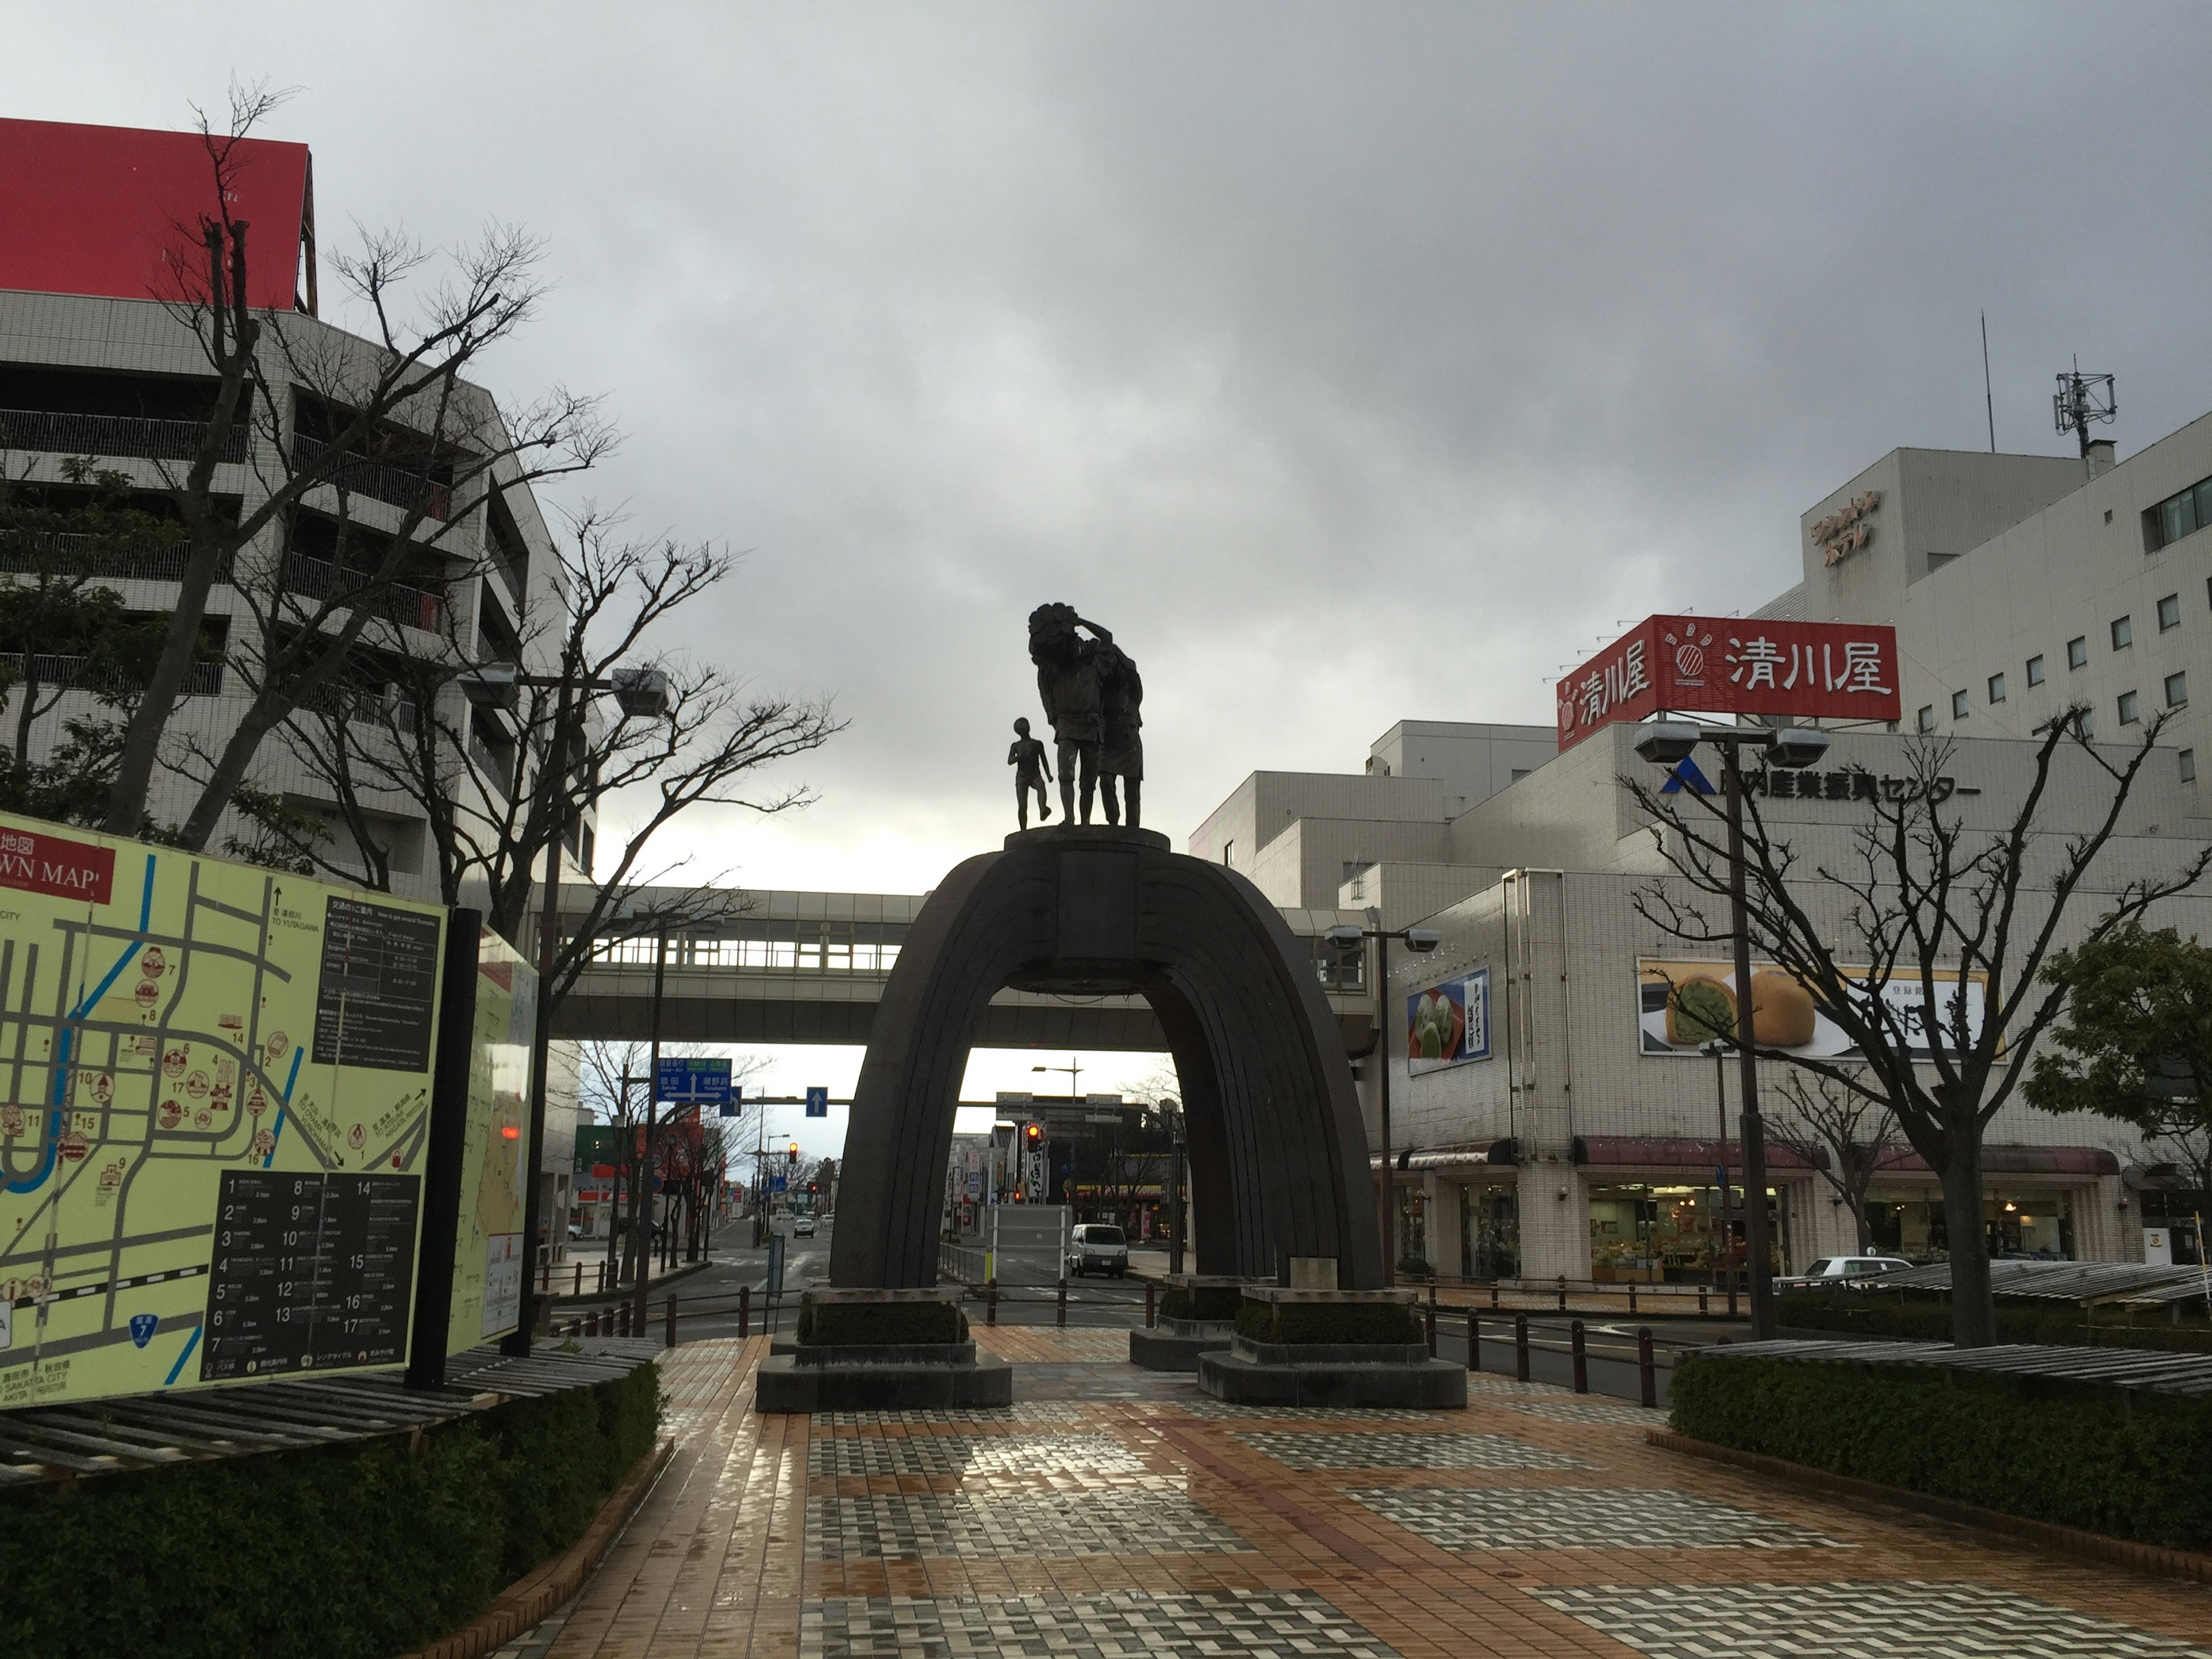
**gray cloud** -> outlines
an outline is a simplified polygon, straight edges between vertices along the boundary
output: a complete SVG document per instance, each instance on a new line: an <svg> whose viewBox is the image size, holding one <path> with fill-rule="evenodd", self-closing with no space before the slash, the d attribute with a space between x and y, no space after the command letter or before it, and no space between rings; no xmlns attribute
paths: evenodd
<svg viewBox="0 0 2212 1659"><path fill-rule="evenodd" d="M824 797L804 818L701 826L701 861L765 883L912 888L1007 827L1006 724L1034 706L1021 619L1038 599L1065 597L1114 627L1146 671L1151 818L1180 836L1254 767L1346 768L1398 717L1549 719L1547 675L1650 610L1747 608L1794 579L1796 513L1891 446L1984 444L1977 309L1989 307L2002 445L2054 453L2049 378L2071 355L2120 375L2123 450L2145 444L2212 404L2212 331L2201 296L2212 225L2201 205L2212 40L2191 7L1122 6L382 9L374 22L275 7L110 11L15 19L0 81L14 113L170 125L237 69L305 87L276 130L313 144L325 241L353 218L453 239L492 213L545 233L561 286L537 330L497 366L518 390L553 380L609 390L631 441L594 489L634 520L750 549L744 580L689 641L781 689L835 692L854 729L803 769Z"/></svg>

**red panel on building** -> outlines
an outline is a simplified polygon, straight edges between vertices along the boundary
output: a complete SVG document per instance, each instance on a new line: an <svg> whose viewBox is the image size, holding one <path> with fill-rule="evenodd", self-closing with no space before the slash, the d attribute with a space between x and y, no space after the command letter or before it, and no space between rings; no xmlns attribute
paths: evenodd
<svg viewBox="0 0 2212 1659"><path fill-rule="evenodd" d="M11 228L0 240L0 289L145 300L184 297L178 261L190 259L193 294L205 291L198 226L217 208L215 168L200 134L0 118L0 222ZM304 144L244 138L234 143L231 217L249 222L249 302L257 308L293 309L300 276L302 240L313 245L309 151Z"/></svg>
<svg viewBox="0 0 2212 1659"><path fill-rule="evenodd" d="M1605 725L1643 720L1659 712L1765 714L1850 720L1894 720L1901 718L1895 629L1887 625L1661 616L1645 621L1558 683L1556 708L1559 749L1565 750Z"/></svg>

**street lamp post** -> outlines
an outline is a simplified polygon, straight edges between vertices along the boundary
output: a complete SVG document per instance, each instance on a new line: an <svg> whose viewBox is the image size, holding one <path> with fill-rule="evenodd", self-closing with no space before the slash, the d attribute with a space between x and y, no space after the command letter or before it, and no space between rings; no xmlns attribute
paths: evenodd
<svg viewBox="0 0 2212 1659"><path fill-rule="evenodd" d="M1377 943L1376 1001L1377 1037L1376 1050L1379 1069L1378 1110L1381 1145L1379 1199L1383 1282L1386 1286L1395 1285L1395 1187L1392 1166L1390 1072L1392 1057L1390 1035L1395 1026L1389 1006L1388 942L1397 937L1415 954L1425 954L1437 949L1442 934L1435 929L1415 927L1396 930L1342 924L1330 927L1325 936L1341 949L1353 948L1367 939ZM1370 922L1380 922L1380 910L1370 908L1367 913Z"/></svg>
<svg viewBox="0 0 2212 1659"><path fill-rule="evenodd" d="M536 1321L538 1238L544 1228L544 1139L551 1012L551 980L558 952L560 855L568 811L562 793L572 696L612 694L625 716L665 719L670 707L667 678L659 669L616 669L607 679L526 674L511 662L481 665L456 677L465 696L473 707L511 713L526 687L556 690L555 715L540 770L541 822L550 823L540 929L529 1115L531 1174L525 1193L525 1285L517 1330L501 1341L501 1352L513 1357L529 1357Z"/></svg>
<svg viewBox="0 0 2212 1659"><path fill-rule="evenodd" d="M1772 1340L1776 1334L1769 1258L1770 1243L1762 1121L1758 1104L1745 858L1743 849L1741 751L1746 747L1764 749L1771 767L1798 770L1817 763L1828 749L1828 734L1815 728L1704 726L1685 722L1662 721L1647 726L1636 744L1637 753L1648 763L1674 768L1689 759L1701 742L1722 750L1724 765L1723 790L1727 827L1737 1025L1734 1041L1740 1058L1741 1135L1747 1191L1745 1209L1752 1334L1754 1340Z"/></svg>
<svg viewBox="0 0 2212 1659"><path fill-rule="evenodd" d="M633 1330L646 1329L653 1189L651 1170L657 1154L659 1087L667 947L670 927L676 924L694 933L713 928L719 918L671 912L654 915L655 965L650 1019L650 1041L645 1142L641 1158L637 1194L634 1195L633 1249L638 1266L634 1287Z"/></svg>

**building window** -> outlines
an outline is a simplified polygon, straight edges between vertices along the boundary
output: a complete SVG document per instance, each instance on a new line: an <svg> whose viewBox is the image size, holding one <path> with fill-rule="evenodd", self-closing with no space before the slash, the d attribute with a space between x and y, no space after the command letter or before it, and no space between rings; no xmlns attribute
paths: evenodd
<svg viewBox="0 0 2212 1659"><path fill-rule="evenodd" d="M2160 630L2163 632L2179 626L2180 611L2178 595L2169 595L2160 599L2156 606Z"/></svg>
<svg viewBox="0 0 2212 1659"><path fill-rule="evenodd" d="M2177 672L2166 676L2163 684L2166 703L2168 708L2178 708L2188 702L2188 693L2185 672Z"/></svg>
<svg viewBox="0 0 2212 1659"><path fill-rule="evenodd" d="M1224 842L1222 852L1222 863L1226 866L1231 865L1231 855L1233 848L1233 840Z"/></svg>
<svg viewBox="0 0 2212 1659"><path fill-rule="evenodd" d="M2028 659L2025 665L2027 683L2031 688L2044 684L2045 678L2045 658L2039 653Z"/></svg>
<svg viewBox="0 0 2212 1659"><path fill-rule="evenodd" d="M2083 741L2088 741L2094 738L2093 721L2090 711L2086 707L2078 712L2077 723L2078 734Z"/></svg>
<svg viewBox="0 0 2212 1659"><path fill-rule="evenodd" d="M2206 478L2150 507L2145 514L2147 543L2149 551L2156 551L2212 523L2212 478Z"/></svg>
<svg viewBox="0 0 2212 1659"><path fill-rule="evenodd" d="M2179 759L2180 778L2183 782L2193 782L2196 778L2196 765L2193 749L2185 749L2179 751Z"/></svg>
<svg viewBox="0 0 2212 1659"><path fill-rule="evenodd" d="M1969 694L1962 690L1952 694L1952 715L1954 720L1963 720L1969 715Z"/></svg>
<svg viewBox="0 0 2212 1659"><path fill-rule="evenodd" d="M2131 617L2123 617L2112 621L2110 629L2112 647L2116 651L2130 647L2132 642Z"/></svg>
<svg viewBox="0 0 2212 1659"><path fill-rule="evenodd" d="M2081 669L2086 665L2087 659L2086 636L2078 636L2067 642L2066 652L2069 671Z"/></svg>
<svg viewBox="0 0 2212 1659"><path fill-rule="evenodd" d="M2006 697L2005 678L2002 672L1990 676L1987 684L1987 700L1992 705L2004 702Z"/></svg>
<svg viewBox="0 0 2212 1659"><path fill-rule="evenodd" d="M2139 718L2138 693L2131 690L2120 695L2118 700L2118 715L2119 722L2123 726L2136 723Z"/></svg>
<svg viewBox="0 0 2212 1659"><path fill-rule="evenodd" d="M1918 708L1916 719L1916 730L1922 733L1932 732L1936 728L1936 712L1933 705L1925 705Z"/></svg>
<svg viewBox="0 0 2212 1659"><path fill-rule="evenodd" d="M1510 783L1516 783L1531 775L1532 769L1510 769Z"/></svg>

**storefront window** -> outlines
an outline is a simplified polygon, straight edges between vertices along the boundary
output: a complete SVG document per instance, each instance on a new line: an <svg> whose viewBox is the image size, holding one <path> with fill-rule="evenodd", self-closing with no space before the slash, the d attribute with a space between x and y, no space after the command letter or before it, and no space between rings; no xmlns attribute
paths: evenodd
<svg viewBox="0 0 2212 1659"><path fill-rule="evenodd" d="M1740 1272L1745 1262L1743 1188L1730 1189L1728 1243L1719 1248L1719 1189L1716 1187L1620 1184L1590 1188L1591 1275L1600 1282L1717 1282L1722 1265ZM1774 1188L1768 1188L1770 1270L1785 1272L1786 1209Z"/></svg>
<svg viewBox="0 0 2212 1659"><path fill-rule="evenodd" d="M1997 1189L1984 1198L1984 1218L1990 1252L1994 1259L2072 1260L2075 1256L2071 1194L2065 1190L2024 1192ZM1917 1264L1948 1260L1948 1220L1940 1188L1926 1188L1869 1191L1866 1211L1874 1247L1879 1253L1900 1255Z"/></svg>
<svg viewBox="0 0 2212 1659"><path fill-rule="evenodd" d="M2045 1191L2037 1193L1996 1194L1984 1200L1984 1218L1991 1257L2053 1261L2073 1260L2073 1229L2069 1192Z"/></svg>
<svg viewBox="0 0 2212 1659"><path fill-rule="evenodd" d="M1462 1256L1468 1278L1492 1280L1519 1277L1520 1267L1516 1188L1501 1186L1462 1186L1461 1190Z"/></svg>
<svg viewBox="0 0 2212 1659"><path fill-rule="evenodd" d="M1396 1188L1398 1271L1402 1273L1425 1274L1433 1271L1426 1244L1425 1194L1419 1188Z"/></svg>

